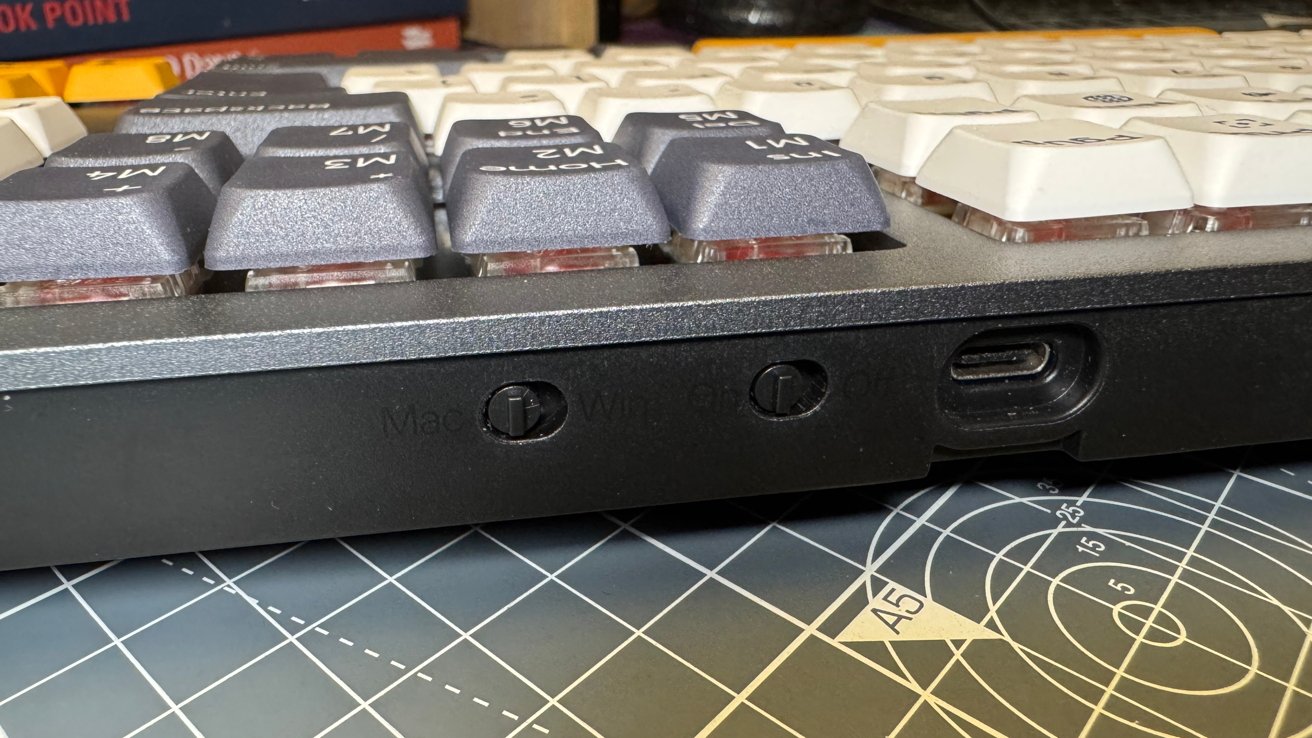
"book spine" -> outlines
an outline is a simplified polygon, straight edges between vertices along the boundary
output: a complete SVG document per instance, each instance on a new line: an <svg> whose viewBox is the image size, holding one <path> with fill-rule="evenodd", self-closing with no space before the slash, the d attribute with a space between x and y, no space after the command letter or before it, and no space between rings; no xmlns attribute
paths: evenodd
<svg viewBox="0 0 1312 738"><path fill-rule="evenodd" d="M28 59L247 36L276 34L452 16L464 13L465 0L389 0L385 2L366 2L359 0L0 0L0 60Z"/></svg>
<svg viewBox="0 0 1312 738"><path fill-rule="evenodd" d="M460 46L460 23L457 17L404 23L393 23L334 30L258 36L245 38L139 48L122 51L66 56L66 61L73 63L95 58L161 56L167 59L180 79L186 80L226 60L242 56L278 55L331 52L341 56L350 56L362 51L446 48L454 49Z"/></svg>

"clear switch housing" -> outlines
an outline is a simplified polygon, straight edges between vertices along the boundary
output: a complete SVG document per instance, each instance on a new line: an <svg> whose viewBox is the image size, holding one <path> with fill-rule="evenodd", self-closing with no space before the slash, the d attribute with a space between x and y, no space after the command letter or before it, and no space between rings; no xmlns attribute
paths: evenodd
<svg viewBox="0 0 1312 738"><path fill-rule="evenodd" d="M853 248L850 239L840 234L824 234L799 236L706 240L691 239L677 233L663 248L674 261L681 263L703 263L803 257L851 253Z"/></svg>
<svg viewBox="0 0 1312 738"><path fill-rule="evenodd" d="M639 256L632 246L619 247L558 249L538 251L489 253L470 255L471 268L475 276L486 277L593 270L597 269L635 267L639 265Z"/></svg>
<svg viewBox="0 0 1312 738"><path fill-rule="evenodd" d="M261 269L247 271L245 289L249 292L272 291L290 289L411 282L416 280L416 260L390 260L379 261Z"/></svg>
<svg viewBox="0 0 1312 738"><path fill-rule="evenodd" d="M11 282L0 286L0 307L16 307L118 301L182 296L197 293L208 273L197 265L183 272L170 275L79 279L67 279Z"/></svg>

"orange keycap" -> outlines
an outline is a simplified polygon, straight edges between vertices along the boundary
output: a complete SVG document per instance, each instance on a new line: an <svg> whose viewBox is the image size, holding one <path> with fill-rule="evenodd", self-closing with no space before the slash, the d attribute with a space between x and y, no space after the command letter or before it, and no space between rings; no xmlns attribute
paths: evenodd
<svg viewBox="0 0 1312 738"><path fill-rule="evenodd" d="M68 66L63 60L47 60L43 61L17 62L0 62L0 75L11 73L28 74L43 90L42 95L49 96L62 96L68 74Z"/></svg>
<svg viewBox="0 0 1312 738"><path fill-rule="evenodd" d="M46 96L45 90L30 75L23 73L11 73L0 71L0 97L5 99L35 97Z"/></svg>
<svg viewBox="0 0 1312 738"><path fill-rule="evenodd" d="M159 57L107 59L92 60L74 65L69 71L64 97L68 103L80 103L141 100L148 99L176 85L179 81L166 60Z"/></svg>

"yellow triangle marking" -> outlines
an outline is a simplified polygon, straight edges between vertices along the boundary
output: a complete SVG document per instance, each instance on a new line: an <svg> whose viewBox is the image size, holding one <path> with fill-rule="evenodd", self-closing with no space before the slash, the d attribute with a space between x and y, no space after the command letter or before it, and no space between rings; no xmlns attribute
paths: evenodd
<svg viewBox="0 0 1312 738"><path fill-rule="evenodd" d="M872 602L848 624L836 639L840 642L944 641L963 640L1002 639L1001 635L947 608L903 587L890 583L879 591Z"/></svg>

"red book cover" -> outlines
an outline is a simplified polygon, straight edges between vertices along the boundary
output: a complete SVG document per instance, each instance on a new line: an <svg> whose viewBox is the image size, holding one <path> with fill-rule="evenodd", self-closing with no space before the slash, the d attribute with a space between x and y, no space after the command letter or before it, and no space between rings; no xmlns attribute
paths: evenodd
<svg viewBox="0 0 1312 738"><path fill-rule="evenodd" d="M458 48L460 43L460 20L451 18L392 23L342 29L270 35L149 47L65 57L69 63L98 58L161 56L167 59L180 79L185 80L211 68L220 62L242 56L277 55L330 52L342 56L350 56L362 51Z"/></svg>

